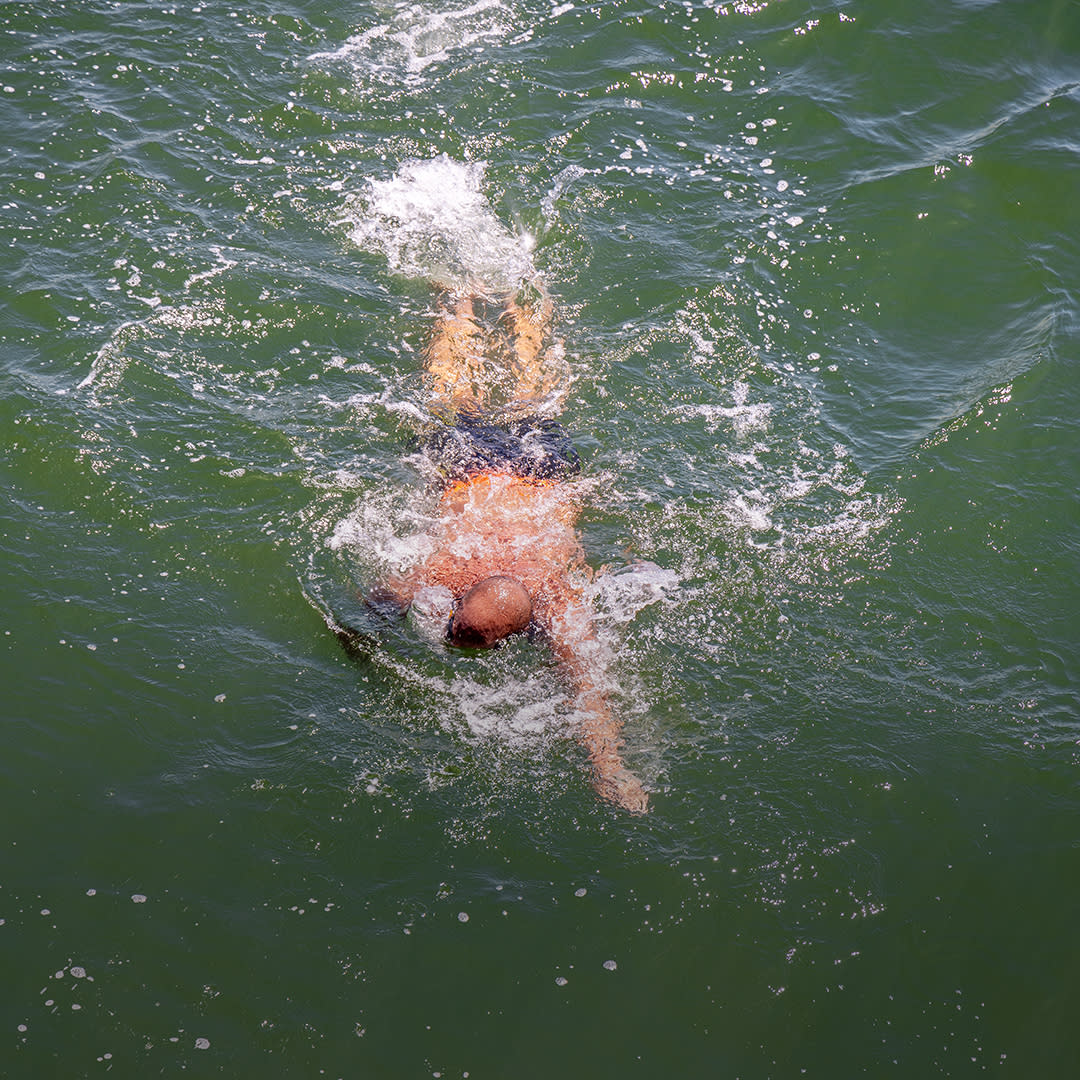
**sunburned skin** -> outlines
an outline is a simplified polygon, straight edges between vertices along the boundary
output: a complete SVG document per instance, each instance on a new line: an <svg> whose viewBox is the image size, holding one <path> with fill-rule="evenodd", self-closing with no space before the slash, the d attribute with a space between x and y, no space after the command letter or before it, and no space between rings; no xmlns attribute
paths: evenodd
<svg viewBox="0 0 1080 1080"><path fill-rule="evenodd" d="M607 669L611 656L595 634L591 610L581 592L592 575L574 525L579 509L564 485L526 480L509 474L487 472L455 483L442 494L438 519L430 532L435 552L408 573L384 581L382 595L404 611L420 588L435 585L446 587L457 600L478 583L494 575L507 575L521 582L532 597L534 621L577 690L576 704L581 716L579 737L589 754L597 790L605 798L635 813L646 812L648 797L638 778L622 766L620 728L608 702Z"/></svg>
<svg viewBox="0 0 1080 1080"><path fill-rule="evenodd" d="M584 567L584 553L574 527L578 509L567 496L565 486L528 480L501 473L483 473L451 485L440 501L438 522L433 535L439 551L427 563L428 573L450 589L454 595L460 595L472 585L493 573L502 573L518 579L530 593L538 619L550 605L552 594L564 591L568 567Z"/></svg>
<svg viewBox="0 0 1080 1080"><path fill-rule="evenodd" d="M450 483L441 494L434 523L428 531L432 554L406 573L384 580L373 597L405 612L420 588L443 585L458 603L476 585L494 577L509 577L524 586L532 605L532 622L542 633L575 693L575 704L580 720L578 736L592 764L594 787L602 797L633 813L645 813L649 798L639 779L622 765L620 725L609 704L609 651L596 635L591 608L582 593L592 576L575 525L580 510L571 485L556 480L527 477L491 468ZM484 337L473 313L473 297L464 297L443 314L427 354L427 372L433 381L437 400L451 413L484 413ZM514 346L516 390L509 404L525 407L549 392L559 376L543 363L541 344L551 305L545 295L538 313L526 312L512 300L505 301L503 320Z"/></svg>

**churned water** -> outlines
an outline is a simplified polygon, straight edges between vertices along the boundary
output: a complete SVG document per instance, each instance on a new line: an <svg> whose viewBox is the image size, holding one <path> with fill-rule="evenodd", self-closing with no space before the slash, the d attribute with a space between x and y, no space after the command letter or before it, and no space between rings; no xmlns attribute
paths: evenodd
<svg viewBox="0 0 1080 1080"><path fill-rule="evenodd" d="M3 1076L856 1076L1071 1076L1080 1048L1074 1031L1080 692L1080 395L1075 374L1080 337L1080 6L1070 0L657 2L187 3L77 2L0 4L2 367L3 557L0 929ZM420 367L441 288L536 289L553 295L555 344L571 375L561 418L583 457L581 540L597 576L590 590L632 766L651 789L651 813L634 819L596 800L574 731L573 697L543 648L522 639L481 657L443 647L447 596L428 589L404 621L378 619L358 597L385 573L420 557L435 507L419 442L432 419Z"/></svg>

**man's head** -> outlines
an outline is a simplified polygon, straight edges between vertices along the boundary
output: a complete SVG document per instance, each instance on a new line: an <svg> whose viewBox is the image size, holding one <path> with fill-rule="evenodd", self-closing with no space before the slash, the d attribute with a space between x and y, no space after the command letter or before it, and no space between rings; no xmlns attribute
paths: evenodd
<svg viewBox="0 0 1080 1080"><path fill-rule="evenodd" d="M451 643L460 647L489 648L511 634L524 631L532 619L532 604L528 592L517 579L503 575L495 575L482 580L466 592L460 601L450 622L448 637Z"/></svg>

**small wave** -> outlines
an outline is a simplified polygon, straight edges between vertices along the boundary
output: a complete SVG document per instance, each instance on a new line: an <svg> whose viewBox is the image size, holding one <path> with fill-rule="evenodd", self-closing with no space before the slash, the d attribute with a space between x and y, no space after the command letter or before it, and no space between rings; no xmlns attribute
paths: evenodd
<svg viewBox="0 0 1080 1080"><path fill-rule="evenodd" d="M546 225L550 227L557 221L557 202L571 185L581 178L590 175L590 171L578 165L568 165L561 170L555 178L548 193L541 201L541 208Z"/></svg>
<svg viewBox="0 0 1080 1080"><path fill-rule="evenodd" d="M151 315L141 320L130 320L117 327L93 357L88 373L75 387L79 390L88 390L94 395L117 390L131 361L133 348L138 344L156 353L164 367L173 354L166 346L154 344L164 331L183 332L220 326L223 322L220 306L201 302L175 306L157 306Z"/></svg>
<svg viewBox="0 0 1080 1080"><path fill-rule="evenodd" d="M144 339L150 340L162 328L182 331L213 326L222 322L221 303L197 297L197 289L193 294L193 288L229 272L237 267L238 260L227 257L219 245L210 245L209 252L214 258L214 264L202 270L192 272L183 283L182 292L187 301L170 303L156 293L144 297L136 292L142 285L142 275L138 268L121 259L115 266L125 268L128 295L146 304L152 311L146 318L129 320L116 327L92 359L88 373L77 385L78 390L91 389L95 392L116 389L130 361L130 351L133 344Z"/></svg>
<svg viewBox="0 0 1080 1080"><path fill-rule="evenodd" d="M472 47L482 46L504 40L513 30L513 12L500 0L476 0L462 7L447 6L435 11L414 3L399 3L388 21L352 36L339 49L313 54L309 59L316 63L346 64L361 74L371 74L380 81L401 81L408 84L418 82L427 66L449 60L453 54Z"/></svg>

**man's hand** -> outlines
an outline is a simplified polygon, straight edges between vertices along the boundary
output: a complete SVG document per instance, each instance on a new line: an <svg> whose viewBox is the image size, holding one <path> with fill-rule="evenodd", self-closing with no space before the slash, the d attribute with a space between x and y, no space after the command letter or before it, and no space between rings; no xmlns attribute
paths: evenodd
<svg viewBox="0 0 1080 1080"><path fill-rule="evenodd" d="M375 585L367 594L362 596L365 603L380 614L389 617L395 617L404 614L412 602L414 591L413 583L409 578L395 577L388 577Z"/></svg>
<svg viewBox="0 0 1080 1080"><path fill-rule="evenodd" d="M610 772L596 772L594 782L595 788L600 796L634 814L647 814L649 796L638 777L624 766Z"/></svg>

